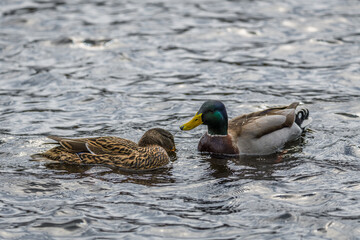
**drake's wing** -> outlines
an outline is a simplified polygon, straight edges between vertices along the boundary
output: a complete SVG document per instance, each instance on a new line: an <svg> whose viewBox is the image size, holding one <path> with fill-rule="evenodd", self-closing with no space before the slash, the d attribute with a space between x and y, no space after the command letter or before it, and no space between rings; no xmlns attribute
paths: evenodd
<svg viewBox="0 0 360 240"><path fill-rule="evenodd" d="M237 137L246 135L255 138L259 138L265 135L270 133L281 129L287 127L291 127L295 120L295 110L299 103L295 102L288 106L284 107L276 108L272 108L261 111L248 114L242 115L233 119L229 123L229 133Z"/></svg>

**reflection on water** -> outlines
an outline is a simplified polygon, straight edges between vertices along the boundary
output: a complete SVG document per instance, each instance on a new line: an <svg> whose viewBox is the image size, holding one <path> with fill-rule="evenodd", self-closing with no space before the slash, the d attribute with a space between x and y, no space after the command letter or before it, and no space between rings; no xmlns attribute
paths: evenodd
<svg viewBox="0 0 360 240"><path fill-rule="evenodd" d="M109 181L115 183L121 183L125 182L132 183L141 184L149 186L155 185L163 183L171 183L176 180L172 179L171 172L172 167L164 167L157 169L145 171L133 171L125 169L121 169L113 167L106 166L92 165L81 165L81 166L72 164L52 163L45 163L45 167L51 170L56 170L57 175L61 175L75 174L77 178L92 177L100 179L104 181Z"/></svg>
<svg viewBox="0 0 360 240"><path fill-rule="evenodd" d="M0 226L0 238L9 239L105 238L110 239L127 238L146 239L169 238L185 238L250 239L271 238L356 239L360 234L358 220L359 212L360 106L359 3L353 0L301 1L163 1L61 1L5 0L0 3L0 122ZM179 132L179 125L191 117L201 103L209 99L220 99L226 104L229 117L297 101L305 103L314 121L299 140L286 146L283 151L266 157L223 157L199 154L196 150L198 141L205 130L202 126L190 132ZM44 161L31 161L31 155L48 149L46 134L72 137L113 135L137 141L143 132L154 127L161 127L174 133L178 151L172 162L164 168L146 172L132 172L101 166L76 166Z"/></svg>

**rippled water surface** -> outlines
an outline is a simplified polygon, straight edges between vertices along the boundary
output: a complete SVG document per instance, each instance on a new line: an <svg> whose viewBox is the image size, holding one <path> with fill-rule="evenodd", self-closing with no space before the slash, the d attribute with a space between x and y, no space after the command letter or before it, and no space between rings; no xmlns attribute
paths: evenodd
<svg viewBox="0 0 360 240"><path fill-rule="evenodd" d="M360 239L360 2L356 0L277 1L273 0L215 1L211 0L187 1L20 0L1 0L0 5L0 172L0 239L156 239L161 238L218 239ZM188 132L180 132L179 125L189 120L205 99L218 99L224 102L231 117L252 111L299 101L309 108L313 122L300 139L286 147L286 152L263 158L213 158L198 153L196 149L198 140L206 128L200 127ZM132 173L101 166L75 166L31 160L30 155L48 149L46 136L51 134L72 137L115 135L137 141L146 130L153 127L162 127L174 133L177 146L177 157L167 167L150 172Z"/></svg>

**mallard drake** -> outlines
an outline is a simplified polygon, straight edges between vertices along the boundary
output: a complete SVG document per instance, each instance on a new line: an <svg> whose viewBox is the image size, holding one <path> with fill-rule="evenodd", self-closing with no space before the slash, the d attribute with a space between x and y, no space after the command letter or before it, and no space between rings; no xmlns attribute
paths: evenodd
<svg viewBox="0 0 360 240"><path fill-rule="evenodd" d="M180 127L181 130L190 130L202 124L207 125L208 131L201 138L198 145L198 151L203 152L237 155L241 154L246 155L265 155L273 153L283 147L285 143L297 139L303 131L302 124L305 119L308 119L309 113L308 109L303 109L298 112L295 111L299 103L295 102L288 106L273 108L247 114L243 114L228 121L228 117L226 109L222 102L213 100L204 102L196 114L191 120Z"/></svg>
<svg viewBox="0 0 360 240"><path fill-rule="evenodd" d="M157 168L166 165L169 161L169 157L168 153L176 151L175 150L174 136L169 132L160 128L154 128L147 131L141 138L137 144L129 140L117 137L103 137L85 138L73 139L54 136L49 136L50 139L57 141L60 145L40 154L40 156L53 160L71 164L99 164L110 165L122 168L136 170L145 170Z"/></svg>

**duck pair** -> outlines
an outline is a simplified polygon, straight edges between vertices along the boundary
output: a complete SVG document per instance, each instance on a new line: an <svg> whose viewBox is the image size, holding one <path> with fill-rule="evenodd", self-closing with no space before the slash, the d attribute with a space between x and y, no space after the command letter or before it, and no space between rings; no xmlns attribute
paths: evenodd
<svg viewBox="0 0 360 240"><path fill-rule="evenodd" d="M265 155L273 153L280 149L287 142L297 139L302 134L304 120L308 118L310 112L306 109L302 109L296 113L296 109L299 103L295 102L287 106L267 109L265 110L241 115L228 121L228 116L224 104L219 101L206 101L200 108L194 117L188 122L180 127L181 130L190 130L202 124L207 125L208 130L199 141L198 148L199 152L205 152L217 154L240 155ZM126 169L139 170L146 170L158 168L169 163L169 154L176 151L173 134L161 128L154 128L147 131L142 137L137 144L129 140L116 137L101 137L72 139L53 136L48 137L56 141L61 145L44 152L40 155L49 159L71 164L101 164L110 165Z"/></svg>

